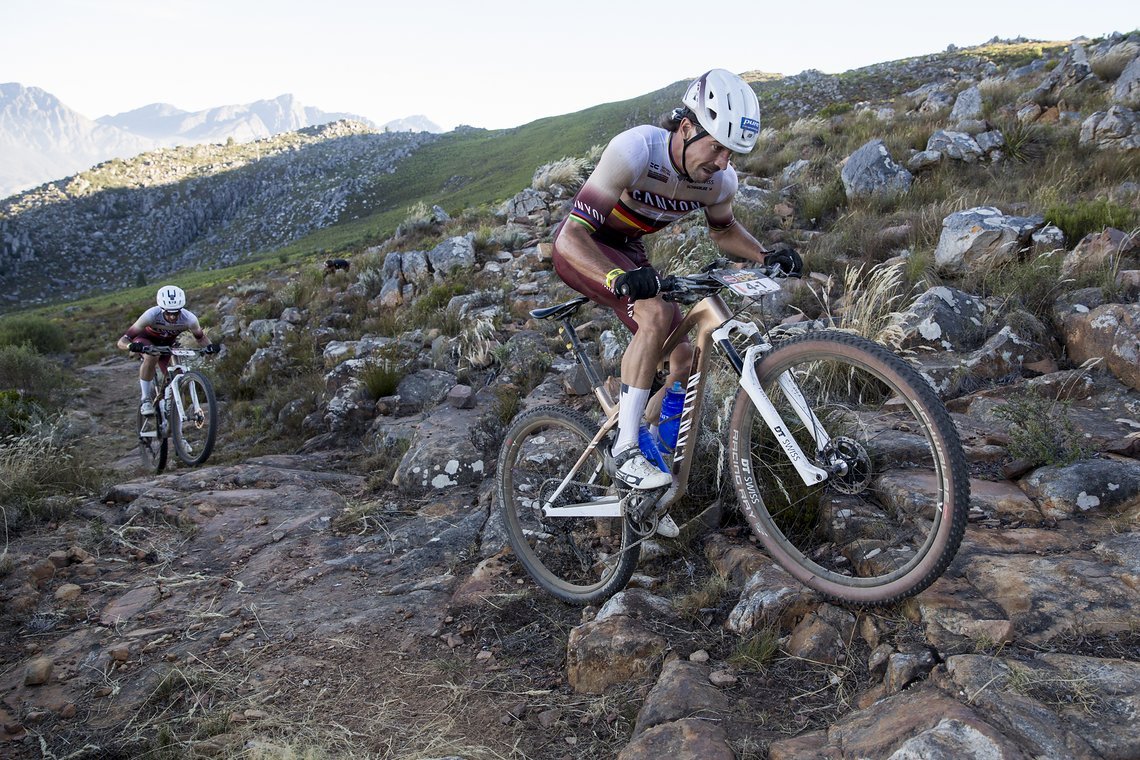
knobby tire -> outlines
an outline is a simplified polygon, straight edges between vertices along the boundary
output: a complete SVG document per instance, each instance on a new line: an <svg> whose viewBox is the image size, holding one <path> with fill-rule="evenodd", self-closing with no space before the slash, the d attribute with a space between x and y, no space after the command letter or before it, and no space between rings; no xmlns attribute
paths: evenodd
<svg viewBox="0 0 1140 760"><path fill-rule="evenodd" d="M751 527L776 562L804 584L832 600L863 606L886 605L915 595L938 579L953 559L963 538L969 502L969 483L966 462L956 430L943 404L926 381L905 361L876 343L839 331L817 331L786 340L756 363L757 377L807 458L822 467L807 425L793 411L775 381L789 371L820 421L853 465L846 475L835 475L818 485L806 485L743 389L738 392L730 421L729 464L739 502Z"/></svg>
<svg viewBox="0 0 1140 760"><path fill-rule="evenodd" d="M629 521L619 517L544 518L539 505L542 496L551 494L599 430L598 425L582 412L564 407L540 406L517 417L508 430L499 456L496 482L498 503L512 550L524 569L543 589L567 603L584 604L604 599L625 587L636 567L641 547ZM569 487L558 497L557 504L581 503L592 498L614 494L614 488L603 466L602 451L594 450Z"/></svg>

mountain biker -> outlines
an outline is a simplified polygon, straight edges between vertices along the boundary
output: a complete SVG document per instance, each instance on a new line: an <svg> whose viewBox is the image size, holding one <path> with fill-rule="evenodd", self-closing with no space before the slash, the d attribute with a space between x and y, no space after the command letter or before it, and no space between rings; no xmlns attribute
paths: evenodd
<svg viewBox="0 0 1140 760"><path fill-rule="evenodd" d="M767 264L777 264L790 275L802 272L802 258L792 249L769 251L733 218L732 202L739 183L729 158L753 150L760 127L758 97L740 77L722 69L712 69L690 83L681 105L666 116L661 126L637 126L612 137L593 172L575 196L572 210L555 234L553 260L556 272L569 287L612 309L634 335L622 359L617 438L612 447L616 477L633 489L655 489L671 484L671 476L648 461L638 447L638 431L648 404L659 358L656 349L683 318L678 306L658 297L662 282L646 255L642 237L657 231L698 208L704 211L711 240L727 254ZM666 389L677 379L686 384L693 353L686 339L671 352Z"/></svg>
<svg viewBox="0 0 1140 760"><path fill-rule="evenodd" d="M157 292L156 305L145 311L117 342L117 348L139 354L145 346L173 346L182 332L190 332L207 353L217 353L222 346L210 341L193 313L185 308L186 296L184 290L174 285L164 285ZM141 396L140 413L147 417L154 414L154 381L156 364L166 373L171 356L143 355L139 373Z"/></svg>

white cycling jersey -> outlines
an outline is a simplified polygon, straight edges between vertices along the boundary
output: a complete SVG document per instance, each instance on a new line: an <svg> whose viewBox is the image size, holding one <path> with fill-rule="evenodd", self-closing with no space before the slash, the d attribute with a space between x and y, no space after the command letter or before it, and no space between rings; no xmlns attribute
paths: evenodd
<svg viewBox="0 0 1140 760"><path fill-rule="evenodd" d="M204 340L205 334L196 315L187 309L181 309L178 318L172 322L168 322L163 315L163 309L155 305L144 312L128 330L125 335L131 342L141 337L145 338L157 345L173 345L180 333L188 331L199 341Z"/></svg>
<svg viewBox="0 0 1140 760"><path fill-rule="evenodd" d="M731 165L702 183L684 178L680 167L675 166L670 155L670 141L681 137L660 127L643 125L619 133L608 144L591 176L576 195L570 218L597 232L601 229L633 239L659 230L694 210L704 209L710 229L723 230L734 224L731 203L738 186L737 175Z"/></svg>

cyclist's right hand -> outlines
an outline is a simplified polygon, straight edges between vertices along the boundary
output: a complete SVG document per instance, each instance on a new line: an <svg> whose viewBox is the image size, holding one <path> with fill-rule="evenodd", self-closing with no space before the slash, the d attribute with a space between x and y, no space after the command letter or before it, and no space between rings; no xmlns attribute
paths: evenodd
<svg viewBox="0 0 1140 760"><path fill-rule="evenodd" d="M656 271L650 266L645 266L619 275L613 279L611 289L614 294L620 297L627 297L632 301L653 298L661 291L661 281Z"/></svg>
<svg viewBox="0 0 1140 760"><path fill-rule="evenodd" d="M143 353L148 344L136 341L129 343L128 350L133 353Z"/></svg>

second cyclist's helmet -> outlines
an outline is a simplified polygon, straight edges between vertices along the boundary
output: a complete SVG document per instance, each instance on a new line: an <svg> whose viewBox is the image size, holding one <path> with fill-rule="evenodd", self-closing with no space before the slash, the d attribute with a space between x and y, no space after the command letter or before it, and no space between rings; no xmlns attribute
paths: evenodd
<svg viewBox="0 0 1140 760"><path fill-rule="evenodd" d="M171 285L164 285L159 289L156 299L158 306L167 311L175 311L184 308L186 303L186 298L185 293L181 288Z"/></svg>
<svg viewBox="0 0 1140 760"><path fill-rule="evenodd" d="M751 151L755 145L760 128L760 115L758 99L751 87L738 76L724 69L712 69L699 77L690 84L683 98L683 104L692 111L701 127L718 142L733 151L743 153Z"/></svg>

